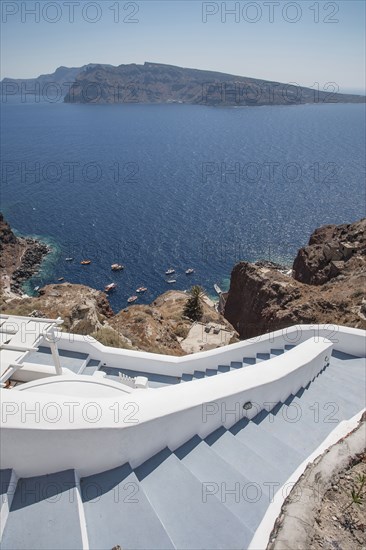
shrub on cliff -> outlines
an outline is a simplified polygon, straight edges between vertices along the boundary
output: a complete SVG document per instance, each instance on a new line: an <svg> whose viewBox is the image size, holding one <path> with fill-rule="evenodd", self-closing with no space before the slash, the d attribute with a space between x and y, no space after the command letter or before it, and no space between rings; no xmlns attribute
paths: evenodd
<svg viewBox="0 0 366 550"><path fill-rule="evenodd" d="M198 321L202 318L203 312L202 304L203 290L200 286L196 285L191 288L190 292L190 296L187 301L184 308L183 315L194 321Z"/></svg>

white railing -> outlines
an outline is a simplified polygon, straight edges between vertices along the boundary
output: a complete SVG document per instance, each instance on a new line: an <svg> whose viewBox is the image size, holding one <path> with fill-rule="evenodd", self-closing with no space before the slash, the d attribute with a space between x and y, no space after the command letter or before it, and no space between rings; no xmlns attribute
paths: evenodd
<svg viewBox="0 0 366 550"><path fill-rule="evenodd" d="M230 365L231 361L240 362L246 356L254 356L258 353L268 352L270 348L282 348L287 344L299 344L313 337L315 343L321 343L329 339L333 344L335 349L357 356L364 357L366 353L366 331L334 325L297 325L286 329L280 330L216 349L179 357L107 347L88 336L60 333L58 343L60 348L70 351L78 351L89 354L92 358L100 361L109 367L179 377L183 374L192 374L196 371L204 371L208 369L216 369L218 365Z"/></svg>

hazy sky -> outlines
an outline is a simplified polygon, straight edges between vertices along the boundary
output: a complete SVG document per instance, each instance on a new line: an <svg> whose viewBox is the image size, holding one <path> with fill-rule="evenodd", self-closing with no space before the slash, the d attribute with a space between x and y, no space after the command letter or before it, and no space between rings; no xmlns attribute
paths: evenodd
<svg viewBox="0 0 366 550"><path fill-rule="evenodd" d="M330 81L339 85L341 91L365 91L365 4L364 0L330 1L299 0L295 2L279 1L256 1L202 2L198 0L130 1L108 0L97 1L77 0L1 1L1 77L27 78L53 72L59 65L80 66L91 62L117 65L150 61L203 69L208 69L241 75L301 84L309 87L319 82L320 89Z"/></svg>

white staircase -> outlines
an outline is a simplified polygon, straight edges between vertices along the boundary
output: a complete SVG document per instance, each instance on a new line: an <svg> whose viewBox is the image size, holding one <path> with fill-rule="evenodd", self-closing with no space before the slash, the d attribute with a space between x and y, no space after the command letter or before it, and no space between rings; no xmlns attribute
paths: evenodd
<svg viewBox="0 0 366 550"><path fill-rule="evenodd" d="M328 366L308 385L282 403L275 404L270 412L263 410L249 421L244 417L228 430L222 427L203 439L196 435L175 451L165 448L134 469L128 464L80 480L83 514L79 515L76 491L75 472L71 470L33 478L19 479L14 490L9 484L11 470L1 471L2 494L12 501L9 514L4 514L5 522L1 546L2 550L25 549L82 549L86 539L89 548L110 550L118 544L123 550L184 549L246 549L261 521L275 493L298 467L343 420L351 418L365 407L365 360L334 350ZM208 376L220 375L222 371L233 370L263 361L286 352L286 346L282 349L272 349L237 362L182 377L182 381ZM85 525L80 520L81 515L85 519ZM87 537L81 537L86 528Z"/></svg>

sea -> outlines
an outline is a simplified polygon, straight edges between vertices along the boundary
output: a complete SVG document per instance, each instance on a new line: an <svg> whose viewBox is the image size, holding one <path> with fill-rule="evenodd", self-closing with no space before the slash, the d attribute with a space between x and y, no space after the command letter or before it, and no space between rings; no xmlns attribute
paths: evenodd
<svg viewBox="0 0 366 550"><path fill-rule="evenodd" d="M146 293L139 296L138 303L151 303L159 294L172 289L187 290L194 284L201 285L209 295L215 295L213 284L218 284L223 290L228 289L232 267L239 261L269 260L290 267L298 249L306 244L312 231L323 224L349 223L365 216L365 104L324 104L227 108L177 104L157 105L128 104L116 105L89 105L22 101L18 99L1 104L2 122L1 146L2 164L1 207L6 218L19 235L34 236L49 244L53 248L39 272L24 287L32 295L35 287L58 282L59 278L103 290L108 283L115 282L118 288L109 295L114 311L126 307L128 298L141 286L148 287ZM111 272L112 263L121 263L125 268L119 272ZM173 276L164 275L169 268L176 270ZM84 259L92 260L89 266L79 264ZM185 275L187 268L195 269L193 274Z"/></svg>

